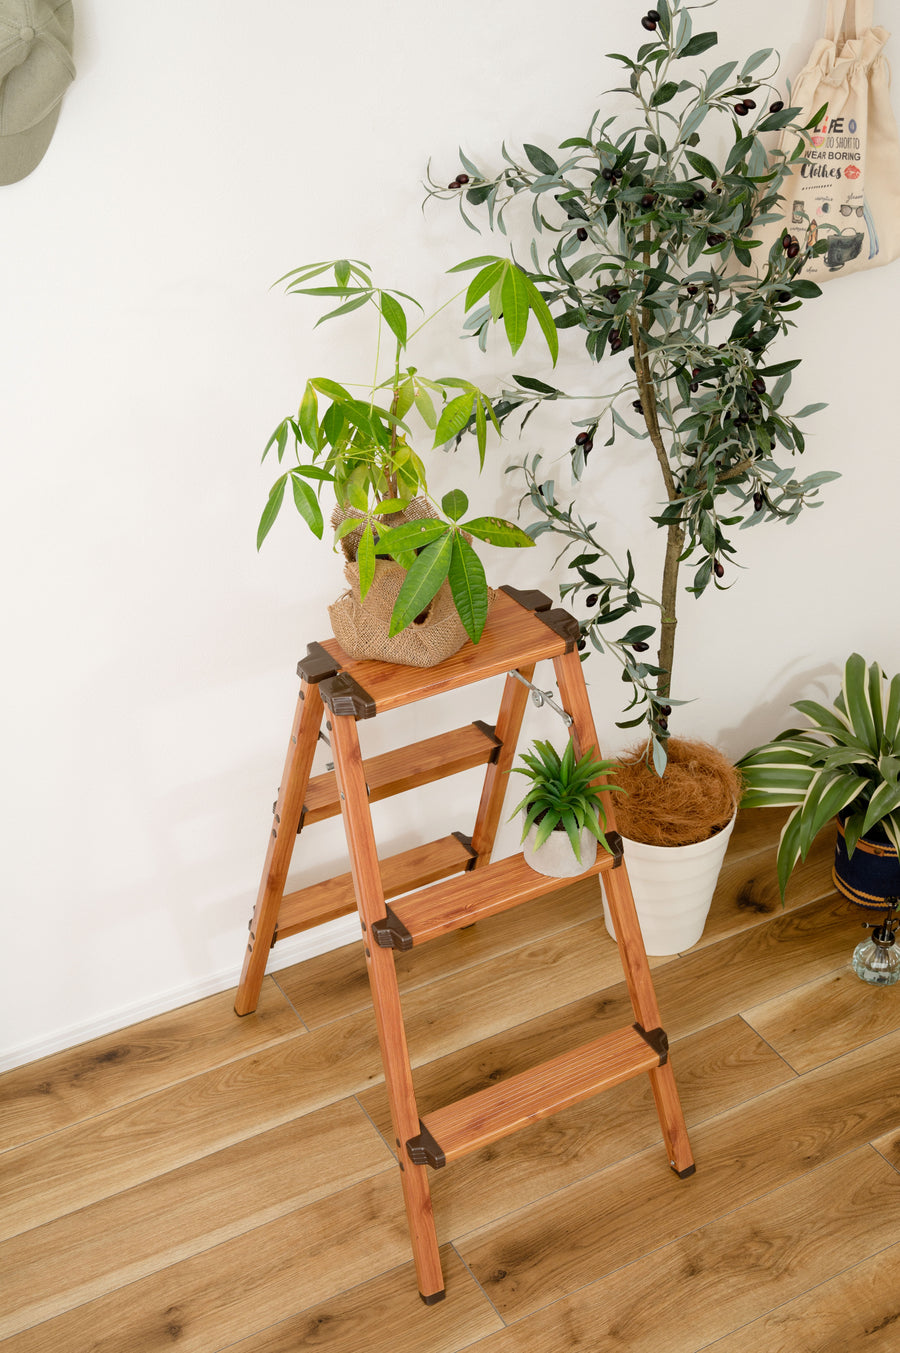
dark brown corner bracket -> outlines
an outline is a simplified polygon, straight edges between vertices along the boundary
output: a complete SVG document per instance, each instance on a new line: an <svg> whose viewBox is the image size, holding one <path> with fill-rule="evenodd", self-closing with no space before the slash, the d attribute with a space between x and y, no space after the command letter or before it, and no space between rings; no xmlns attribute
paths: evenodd
<svg viewBox="0 0 900 1353"><path fill-rule="evenodd" d="M644 1030L640 1024L636 1023L633 1026L636 1031L660 1058L659 1066L665 1065L668 1058L669 1045L667 1036L663 1028L656 1028L648 1031Z"/></svg>
<svg viewBox="0 0 900 1353"><path fill-rule="evenodd" d="M623 839L620 833L616 831L611 831L606 833L606 838L610 848L610 852L614 858L613 868L615 869L620 867L623 861L624 855L624 850Z"/></svg>
<svg viewBox="0 0 900 1353"><path fill-rule="evenodd" d="M297 674L309 684L316 684L337 674L341 669L340 665L321 644L313 642L307 644L307 656L299 661L297 667Z"/></svg>
<svg viewBox="0 0 900 1353"><path fill-rule="evenodd" d="M475 719L472 724L489 740L493 742L493 749L489 759L491 764L496 764L503 745L503 741L496 736L496 727L480 719Z"/></svg>
<svg viewBox="0 0 900 1353"><path fill-rule="evenodd" d="M406 1145L410 1160L417 1165L428 1165L435 1169L443 1168L446 1164L446 1158L443 1151L420 1119L419 1125L420 1131L418 1136L409 1140Z"/></svg>
<svg viewBox="0 0 900 1353"><path fill-rule="evenodd" d="M525 609L530 611L541 612L549 610L552 605L551 599L538 590L520 590L513 587L504 585L499 589Z"/></svg>
<svg viewBox="0 0 900 1353"><path fill-rule="evenodd" d="M341 671L322 680L320 690L323 702L335 716L342 717L349 716L358 720L375 717L377 712L375 700L345 671Z"/></svg>
<svg viewBox="0 0 900 1353"><path fill-rule="evenodd" d="M577 619L565 610L557 608L549 611L537 613L537 618L541 621L565 642L567 654L572 652L581 637L580 625Z"/></svg>
<svg viewBox="0 0 900 1353"><path fill-rule="evenodd" d="M413 936L388 905L384 919L372 923L371 930L375 941L379 947L407 951L413 949Z"/></svg>

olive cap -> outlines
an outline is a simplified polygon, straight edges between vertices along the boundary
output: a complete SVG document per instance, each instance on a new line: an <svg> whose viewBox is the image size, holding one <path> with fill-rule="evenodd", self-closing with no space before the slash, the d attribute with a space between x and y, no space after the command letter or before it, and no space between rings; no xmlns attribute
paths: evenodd
<svg viewBox="0 0 900 1353"><path fill-rule="evenodd" d="M55 130L63 95L76 74L72 57L73 13L71 0L0 0L0 186L15 183L29 175L43 158Z"/></svg>

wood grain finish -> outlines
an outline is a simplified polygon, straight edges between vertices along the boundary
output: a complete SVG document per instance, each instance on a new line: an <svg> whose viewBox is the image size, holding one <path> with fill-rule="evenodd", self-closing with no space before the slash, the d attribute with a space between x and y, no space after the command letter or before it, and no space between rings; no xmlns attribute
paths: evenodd
<svg viewBox="0 0 900 1353"><path fill-rule="evenodd" d="M621 1029L559 1056L425 1116L424 1125L440 1147L448 1163L541 1119L548 1117L659 1065L659 1056L634 1029Z"/></svg>
<svg viewBox="0 0 900 1353"><path fill-rule="evenodd" d="M470 851L455 837L451 835L378 861L383 897L391 898L415 888L423 887L465 869L471 858ZM284 895L279 915L277 939L283 938L356 911L357 905L352 871Z"/></svg>
<svg viewBox="0 0 900 1353"><path fill-rule="evenodd" d="M848 967L859 921L830 890L827 851L805 867L799 894L769 911L779 814L760 812L738 825L704 941L689 954L650 964L699 1169L690 1182L675 1180L663 1159L648 1076L639 1076L476 1151L430 1176L448 1300L426 1311L417 1298L371 1010L358 978L361 945L276 974L297 1004L294 1011L267 977L256 1014L235 1020L230 992L0 1077L0 1216L9 1239L0 1247L1 1307L25 1327L0 1338L1 1353L146 1353L175 1347L201 1353L283 1353L307 1347L345 1353L593 1353L600 1347L679 1353L894 1353L900 1324L896 1192L900 1169L899 1031L888 1027L897 989L856 996ZM632 1013L616 950L598 917L598 883L590 880L396 958L420 1112L425 1114L620 1027Z"/></svg>
<svg viewBox="0 0 900 1353"><path fill-rule="evenodd" d="M375 701L377 712L381 713L474 683L564 652L566 643L536 615L520 606L503 592L497 592L482 637L477 645L468 642L452 657L434 668L415 668L380 662L350 660L335 640L326 640L323 646Z"/></svg>
<svg viewBox="0 0 900 1353"><path fill-rule="evenodd" d="M552 878L536 873L519 854L452 879L396 903L392 909L409 931L415 944L421 944L571 885L572 879ZM614 856L599 849L595 863L578 878L585 879L611 870L615 863Z"/></svg>
<svg viewBox="0 0 900 1353"><path fill-rule="evenodd" d="M365 760L364 771L370 802L376 802L487 763L495 753L497 743L481 728L473 723L460 728ZM335 772L328 772L309 780L304 806L303 825L307 826L340 814L340 801Z"/></svg>

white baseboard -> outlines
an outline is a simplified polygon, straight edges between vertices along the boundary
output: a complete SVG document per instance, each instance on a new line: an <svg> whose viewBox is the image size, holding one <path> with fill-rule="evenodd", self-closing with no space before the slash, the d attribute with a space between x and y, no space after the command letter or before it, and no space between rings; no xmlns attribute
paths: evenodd
<svg viewBox="0 0 900 1353"><path fill-rule="evenodd" d="M95 1038L118 1031L144 1020L236 986L240 977L239 965L166 991L148 999L111 1011L96 1019L64 1028L44 1037L0 1052L0 1073L75 1046ZM276 945L269 958L266 972L271 973L358 940L360 933L356 912L304 933L289 937Z"/></svg>

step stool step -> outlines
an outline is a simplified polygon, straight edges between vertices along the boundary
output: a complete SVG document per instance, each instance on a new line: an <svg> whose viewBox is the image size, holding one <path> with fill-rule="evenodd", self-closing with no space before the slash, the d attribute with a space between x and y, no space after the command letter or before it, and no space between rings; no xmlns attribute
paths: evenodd
<svg viewBox="0 0 900 1353"><path fill-rule="evenodd" d="M382 800L446 777L490 762L501 745L488 725L481 722L474 722L461 728L367 759L364 764L370 802ZM339 815L340 799L334 771L310 778L301 819L301 827Z"/></svg>
<svg viewBox="0 0 900 1353"><path fill-rule="evenodd" d="M608 834L614 854L599 849L595 863L578 877L557 879L536 873L518 854L433 885L401 899L391 907L391 913L410 936L404 943L377 940L387 947L410 948L584 879L614 869L621 859L621 839L616 832Z"/></svg>
<svg viewBox="0 0 900 1353"><path fill-rule="evenodd" d="M473 856L466 839L457 833L380 860L382 884L386 898L393 898L412 889L421 887L465 869ZM276 936L278 940L356 911L356 900L351 872L347 873L284 895L280 908Z"/></svg>
<svg viewBox="0 0 900 1353"><path fill-rule="evenodd" d="M620 1029L427 1115L422 1121L423 1133L408 1144L413 1161L439 1167L540 1119L549 1116L617 1084L662 1065L667 1055L667 1041L661 1029L644 1036L637 1025Z"/></svg>
<svg viewBox="0 0 900 1353"><path fill-rule="evenodd" d="M432 668L416 668L372 660L351 660L334 639L328 639L321 645L342 667L374 702L374 709L367 717L504 673L513 668L525 667L541 659L557 657L571 650L579 637L578 624L564 611L548 609L535 612L501 589L496 594L489 613L488 624L478 645L468 642L455 654ZM329 685L326 680L323 684L323 698Z"/></svg>

